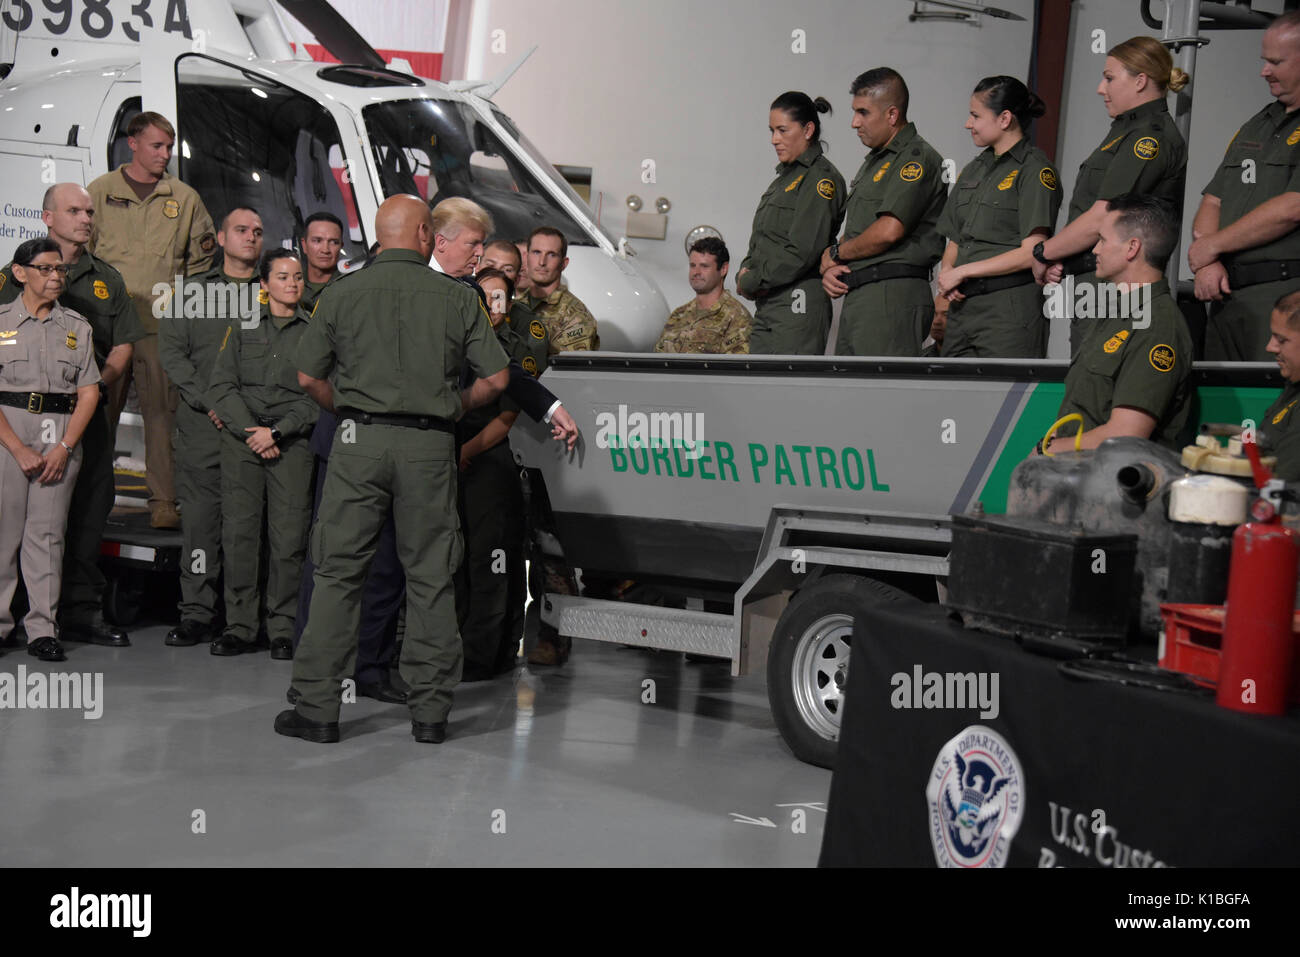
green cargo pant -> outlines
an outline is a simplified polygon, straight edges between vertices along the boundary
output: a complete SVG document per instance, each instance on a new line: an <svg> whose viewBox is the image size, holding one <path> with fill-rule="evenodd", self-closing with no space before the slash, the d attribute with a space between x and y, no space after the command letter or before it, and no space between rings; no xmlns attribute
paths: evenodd
<svg viewBox="0 0 1300 957"><path fill-rule="evenodd" d="M757 300L750 339L750 354L781 355L823 355L831 323L831 301L822 288L820 278L813 278L793 285L774 295Z"/></svg>
<svg viewBox="0 0 1300 957"><path fill-rule="evenodd" d="M1042 287L1032 282L1021 286L972 297L951 303L941 357L1004 358L1042 358L1046 356L1049 322L1044 313L1045 300Z"/></svg>
<svg viewBox="0 0 1300 957"><path fill-rule="evenodd" d="M336 431L316 524L311 530L310 546L316 570L308 622L294 659L293 686L302 693L296 711L309 720L332 722L339 718L341 682L354 674L361 592L380 531L391 508L395 520L397 552L407 580L406 621L399 674L410 687L407 703L415 720L432 723L446 720L462 668L462 648L457 628L453 575L464 553L456 508L456 461L453 437L445 432L342 421Z"/></svg>
<svg viewBox="0 0 1300 957"><path fill-rule="evenodd" d="M225 575L226 632L248 643L256 639L259 629L259 562L264 505L266 510L267 546L267 573L265 577L266 632L269 639L293 639L298 594L311 516L314 458L306 437L292 437L280 443L281 455L272 461L259 458L232 432L221 443L221 512Z"/></svg>
<svg viewBox="0 0 1300 957"><path fill-rule="evenodd" d="M106 408L99 406L84 431L79 447L83 457L72 494L64 540L63 578L59 612L60 623L65 626L89 624L100 616L106 580L99 566L100 545L115 496L113 461L114 452Z"/></svg>
<svg viewBox="0 0 1300 957"><path fill-rule="evenodd" d="M216 613L219 583L222 567L221 542L221 457L222 435L207 416L182 403L176 410L175 485L182 512L182 545L180 585L181 592L180 613L182 619L211 624Z"/></svg>
<svg viewBox="0 0 1300 957"><path fill-rule="evenodd" d="M1204 354L1207 361L1243 361L1272 362L1274 358L1265 351L1270 335L1270 318L1273 306L1280 297L1300 288L1300 282L1291 279L1252 285L1235 291L1223 301L1212 303L1207 328Z"/></svg>
<svg viewBox="0 0 1300 957"><path fill-rule="evenodd" d="M918 357L933 320L934 306L930 283L920 278L895 278L872 283L853 289L844 297L836 346L836 355Z"/></svg>

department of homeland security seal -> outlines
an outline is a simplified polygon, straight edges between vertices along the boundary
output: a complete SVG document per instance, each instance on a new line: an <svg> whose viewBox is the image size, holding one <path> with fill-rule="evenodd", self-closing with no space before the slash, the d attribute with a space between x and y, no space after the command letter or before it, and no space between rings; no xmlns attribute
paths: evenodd
<svg viewBox="0 0 1300 957"><path fill-rule="evenodd" d="M964 729L941 748L934 764L926 790L929 819L929 832L938 865L945 868L1004 867L1011 843L1020 825L1025 805L1025 791L1018 758L1004 739L990 728L974 725Z"/></svg>

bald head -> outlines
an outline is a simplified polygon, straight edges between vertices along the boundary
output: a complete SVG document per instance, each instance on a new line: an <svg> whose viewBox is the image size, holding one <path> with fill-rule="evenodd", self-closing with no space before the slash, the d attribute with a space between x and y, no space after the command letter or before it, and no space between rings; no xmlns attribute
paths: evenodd
<svg viewBox="0 0 1300 957"><path fill-rule="evenodd" d="M375 228L377 241L384 250L395 249L405 249L417 252L427 259L431 254L433 247L433 233L431 213L427 204L417 196L409 194L400 194L388 198L381 205L376 215Z"/></svg>
<svg viewBox="0 0 1300 957"><path fill-rule="evenodd" d="M1269 85L1270 93L1289 111L1294 111L1300 104L1300 11L1290 11L1278 17L1265 32L1261 42L1261 56L1264 62L1261 75Z"/></svg>
<svg viewBox="0 0 1300 957"><path fill-rule="evenodd" d="M91 196L81 185L74 183L57 183L48 188L44 196L42 207L42 219L51 237L63 247L66 260L72 247L83 246L89 239L92 231L94 207Z"/></svg>

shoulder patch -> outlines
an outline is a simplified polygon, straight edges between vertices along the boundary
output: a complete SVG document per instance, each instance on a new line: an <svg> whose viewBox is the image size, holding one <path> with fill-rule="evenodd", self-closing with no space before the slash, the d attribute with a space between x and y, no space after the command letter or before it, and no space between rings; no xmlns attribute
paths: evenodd
<svg viewBox="0 0 1300 957"><path fill-rule="evenodd" d="M1043 186L1054 191L1058 189L1058 179L1055 171L1048 167L1043 167L1039 173L1039 179Z"/></svg>
<svg viewBox="0 0 1300 957"><path fill-rule="evenodd" d="M1099 148L1099 151L1105 152L1109 150L1125 138L1125 134L1121 134L1121 135L1113 139Z"/></svg>
<svg viewBox="0 0 1300 957"><path fill-rule="evenodd" d="M1289 136L1286 141L1287 145L1293 146L1300 142L1300 127L1297 127Z"/></svg>
<svg viewBox="0 0 1300 957"><path fill-rule="evenodd" d="M178 217L180 212L180 203L174 199L168 199L164 201L162 212L164 216L170 219L174 219Z"/></svg>
<svg viewBox="0 0 1300 957"><path fill-rule="evenodd" d="M205 255L209 255L215 250L216 242L214 235L211 233L206 233L200 238L199 243L200 249Z"/></svg>
<svg viewBox="0 0 1300 957"><path fill-rule="evenodd" d="M923 166L920 162L912 161L904 165L899 172L899 178L907 182L914 182L918 180L922 177L924 171Z"/></svg>
<svg viewBox="0 0 1300 957"><path fill-rule="evenodd" d="M535 339L544 340L548 337L546 331L544 324L540 320L534 319L529 324L529 332Z"/></svg>
<svg viewBox="0 0 1300 957"><path fill-rule="evenodd" d="M876 172L873 177L873 182L879 182L884 176L892 164L892 161L886 161Z"/></svg>
<svg viewBox="0 0 1300 957"><path fill-rule="evenodd" d="M535 376L537 375L537 364L536 360L533 356L529 355L523 358L521 362L522 368L527 372Z"/></svg>
<svg viewBox="0 0 1300 957"><path fill-rule="evenodd" d="M804 178L804 174L803 173L785 188L785 192L790 192L795 190L800 184Z"/></svg>
<svg viewBox="0 0 1300 957"><path fill-rule="evenodd" d="M816 186L816 190L819 195L826 199L830 199L834 197L835 193L835 184L829 179L820 179Z"/></svg>
<svg viewBox="0 0 1300 957"><path fill-rule="evenodd" d="M1145 136L1136 141L1133 148L1134 154L1140 159L1147 161L1155 158L1159 152L1159 145L1158 141L1155 137Z"/></svg>
<svg viewBox="0 0 1300 957"><path fill-rule="evenodd" d="M1103 345L1103 351L1109 354L1115 353L1127 340L1130 334L1128 330L1121 330L1117 334L1106 341Z"/></svg>
<svg viewBox="0 0 1300 957"><path fill-rule="evenodd" d="M258 294L258 303L261 305L269 305L269 295L267 290L263 289L259 289Z"/></svg>
<svg viewBox="0 0 1300 957"><path fill-rule="evenodd" d="M0 271L0 289L4 289L3 288L7 280L7 275Z"/></svg>
<svg viewBox="0 0 1300 957"><path fill-rule="evenodd" d="M106 300L110 297L110 293L106 283L101 280L95 280L92 285L93 293L95 297L101 300Z"/></svg>
<svg viewBox="0 0 1300 957"><path fill-rule="evenodd" d="M999 183L997 189L1000 191L1004 191L1010 189L1013 185L1018 175L1019 170L1013 170Z"/></svg>
<svg viewBox="0 0 1300 957"><path fill-rule="evenodd" d="M1271 423L1275 425L1280 424L1299 400L1294 400L1276 413L1271 420Z"/></svg>
<svg viewBox="0 0 1300 957"><path fill-rule="evenodd" d="M1149 351L1149 361L1152 367L1160 372L1167 372L1173 369L1176 361L1175 349L1166 344L1158 344Z"/></svg>

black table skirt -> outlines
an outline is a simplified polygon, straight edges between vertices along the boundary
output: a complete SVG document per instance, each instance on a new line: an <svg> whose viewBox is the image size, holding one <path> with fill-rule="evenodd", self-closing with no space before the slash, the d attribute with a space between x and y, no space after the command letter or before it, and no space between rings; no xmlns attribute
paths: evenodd
<svg viewBox="0 0 1300 957"><path fill-rule="evenodd" d="M1238 714L1215 706L1213 696L1190 696L1068 677L1059 670L1059 660L1027 652L1010 639L964 629L936 606L883 607L856 624L841 735L820 859L821 866L935 866L937 847L957 867L998 862L1012 867L1295 866L1300 857L1300 714L1277 718ZM981 718L979 704L967 709L894 707L917 702L896 674L914 678L916 665L922 672L998 674L998 716ZM1013 817L1012 804L1019 809L1018 832L999 844L995 831ZM948 756L939 769L934 806L926 794L942 750ZM957 748L945 745L972 726L978 729ZM954 750L965 754L961 784Z"/></svg>

